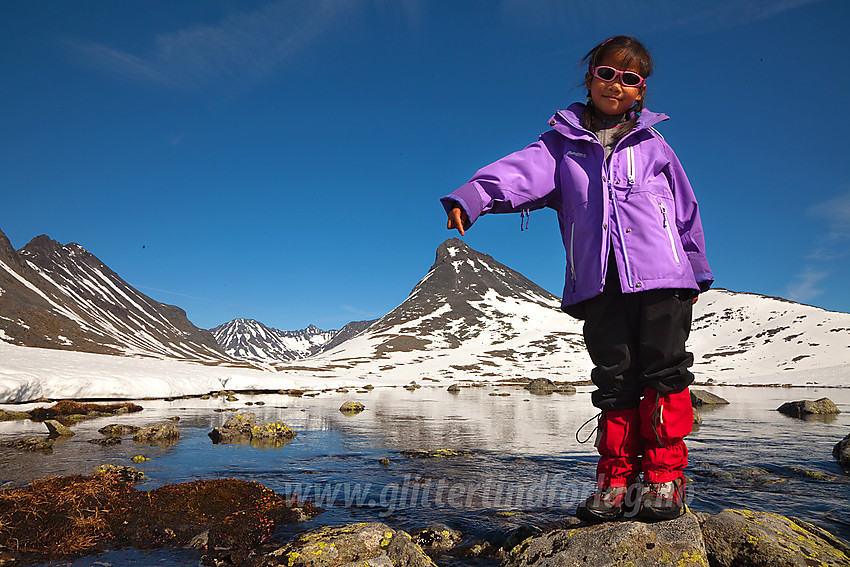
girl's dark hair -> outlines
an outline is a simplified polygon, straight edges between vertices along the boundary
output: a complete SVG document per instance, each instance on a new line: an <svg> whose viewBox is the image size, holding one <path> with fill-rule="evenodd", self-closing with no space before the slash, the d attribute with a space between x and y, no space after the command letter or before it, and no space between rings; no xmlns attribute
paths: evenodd
<svg viewBox="0 0 850 567"><path fill-rule="evenodd" d="M588 74L590 68L597 66L610 55L615 54L621 58L622 64L626 67L630 67L636 62L641 76L647 78L651 75L653 68L652 58L648 50L635 38L621 35L613 37L601 43L588 52L582 59L588 66ZM586 109L582 116L582 126L591 131L598 130L599 120L588 91L588 101ZM643 96L630 110L627 122L621 130L623 136L634 127L643 108Z"/></svg>

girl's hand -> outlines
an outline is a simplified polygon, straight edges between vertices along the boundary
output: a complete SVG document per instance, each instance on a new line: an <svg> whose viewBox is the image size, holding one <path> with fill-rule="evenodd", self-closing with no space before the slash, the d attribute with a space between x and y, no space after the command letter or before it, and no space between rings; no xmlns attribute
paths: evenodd
<svg viewBox="0 0 850 567"><path fill-rule="evenodd" d="M448 216L447 229L457 229L462 237L465 233L464 227L469 221L468 216L464 210L458 206L454 206Z"/></svg>

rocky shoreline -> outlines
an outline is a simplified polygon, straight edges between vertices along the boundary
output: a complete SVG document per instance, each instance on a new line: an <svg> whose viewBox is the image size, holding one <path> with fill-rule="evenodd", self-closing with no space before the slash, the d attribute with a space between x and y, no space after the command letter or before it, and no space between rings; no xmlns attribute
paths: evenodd
<svg viewBox="0 0 850 567"><path fill-rule="evenodd" d="M651 524L629 520L589 526L567 516L558 526L524 525L483 540L444 525L427 525L407 531L389 521L323 526L301 532L294 526L286 532L300 534L277 540L280 527L321 516L322 510L308 502L299 502L297 495L281 494L251 480L215 479L168 485L147 492L132 487L145 476L134 468L105 465L89 476L52 477L0 492L0 565L25 565L53 559L80 557L123 547L190 547L198 550L202 564L220 567L261 567L284 564L288 567L352 567L356 565L411 567L478 562L505 567L566 567L572 565L698 565L719 566L850 565L850 545L825 530L797 518L750 510L724 510L713 515L694 510L675 520ZM3 418L43 422L48 430L46 438L26 438L5 446L48 453L53 442L74 435L73 426L85 420L140 411L136 404L87 404L65 401L26 412L5 412ZM283 422L260 423L244 408L208 433L212 443L245 443L261 448L282 447L297 435ZM99 428L105 446L130 436L137 445L174 446L179 440L179 417L146 428L116 423ZM470 450L443 449L399 451L407 459L440 459L470 457ZM838 411L823 400L792 402L790 416L803 419L810 413ZM563 385L539 382L525 390L531 395L574 394ZM835 445L833 457L850 472L850 439L849 435ZM691 394L696 407L726 404L726 400L695 389ZM338 411L349 417L366 409L363 404L344 403ZM212 394L236 402L236 392L222 392ZM300 397L313 392L294 391L287 394Z"/></svg>

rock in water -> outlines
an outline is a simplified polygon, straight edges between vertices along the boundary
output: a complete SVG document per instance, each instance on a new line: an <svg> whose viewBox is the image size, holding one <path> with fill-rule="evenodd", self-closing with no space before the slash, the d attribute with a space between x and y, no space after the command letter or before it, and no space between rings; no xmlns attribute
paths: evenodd
<svg viewBox="0 0 850 567"><path fill-rule="evenodd" d="M215 444L224 443L233 443L248 442L251 440L252 430L256 423L256 415L252 413L245 413L232 416L227 420L223 426L214 428L208 435Z"/></svg>
<svg viewBox="0 0 850 567"><path fill-rule="evenodd" d="M833 449L833 457L844 467L850 469L850 433L844 439L836 444Z"/></svg>
<svg viewBox="0 0 850 567"><path fill-rule="evenodd" d="M339 411L345 414L354 414L359 413L365 410L365 406L361 402L345 401L339 409Z"/></svg>
<svg viewBox="0 0 850 567"><path fill-rule="evenodd" d="M342 567L350 564L364 567L437 567L434 563L424 552L420 546L414 543L406 532L393 529L382 523L364 523L319 528L303 534L296 540L262 557L259 564L265 567L284 565L288 567Z"/></svg>
<svg viewBox="0 0 850 567"><path fill-rule="evenodd" d="M134 435L133 439L136 443L144 445L169 446L176 444L180 434L179 429L173 422L166 422L158 425L144 428L140 430Z"/></svg>
<svg viewBox="0 0 850 567"><path fill-rule="evenodd" d="M850 566L850 547L824 530L806 522L774 514L744 510L725 510L720 513L701 520L704 542L713 567L792 567L812 565Z"/></svg>
<svg viewBox="0 0 850 567"><path fill-rule="evenodd" d="M648 567L671 566L708 566L708 561L696 517L690 513L677 519L653 524L630 522L606 523L567 530L556 530L526 540L509 553L502 567L566 567L576 565L585 565L597 567L617 566Z"/></svg>
<svg viewBox="0 0 850 567"><path fill-rule="evenodd" d="M545 395L553 393L556 389L555 384L550 380L546 378L538 378L533 380L524 387L532 394Z"/></svg>
<svg viewBox="0 0 850 567"><path fill-rule="evenodd" d="M47 420L43 422L47 428L49 433L48 436L51 438L58 438L63 437L65 438L74 436L76 434L71 429L55 420Z"/></svg>
<svg viewBox="0 0 850 567"><path fill-rule="evenodd" d="M815 401L805 400L785 403L776 410L782 413L794 417L802 417L806 415L832 415L841 413L834 403L828 398L824 397Z"/></svg>
<svg viewBox="0 0 850 567"><path fill-rule="evenodd" d="M721 397L704 390L694 389L690 389L690 395L693 406L714 405L727 405L730 403Z"/></svg>

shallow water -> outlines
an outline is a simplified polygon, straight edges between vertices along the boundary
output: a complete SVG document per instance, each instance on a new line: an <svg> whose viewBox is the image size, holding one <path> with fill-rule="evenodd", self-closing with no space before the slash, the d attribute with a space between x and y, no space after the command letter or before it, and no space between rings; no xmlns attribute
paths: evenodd
<svg viewBox="0 0 850 567"><path fill-rule="evenodd" d="M47 475L90 474L99 463L130 464L131 456L143 454L152 460L136 465L149 479L136 487L144 491L170 483L221 477L255 480L283 494L299 493L299 500L311 499L326 510L311 522L285 527L277 535L282 541L312 527L360 521L379 521L410 531L438 520L462 531L469 541L500 541L511 529L524 524L555 526L571 516L577 504L592 491L596 457L592 443L578 444L575 431L595 414L587 388L574 395L534 396L515 386L464 388L458 395L427 386L412 392L401 388L379 388L369 393L327 393L315 398L237 395L241 401L206 400L140 401L145 410L137 414L87 421L74 426L76 437L56 445L51 456L0 448L0 482L16 486ZM710 389L732 404L702 411L704 424L686 440L690 451L689 502L691 509L710 512L739 507L797 516L850 540L850 479L832 458L832 447L850 431L850 389L806 389L714 387ZM233 414L212 411L227 407L255 413L260 421L284 420L299 435L284 447L263 450L249 445L213 445L206 433ZM139 447L127 436L121 445L102 447L85 442L101 436L96 430L109 423L154 424L174 416L180 417L181 442L171 448ZM198 553L183 550L144 551L120 550L57 565L198 565ZM830 397L844 413L834 418L807 422L774 412L785 401ZM472 451L470 456L417 460L403 456L401 450L447 448ZM46 433L42 423L0 423L0 440ZM368 409L351 417L337 411L345 400L360 400ZM437 558L438 564L462 564L464 560ZM263 401L266 405L245 407L247 402ZM386 456L389 466L377 462Z"/></svg>

